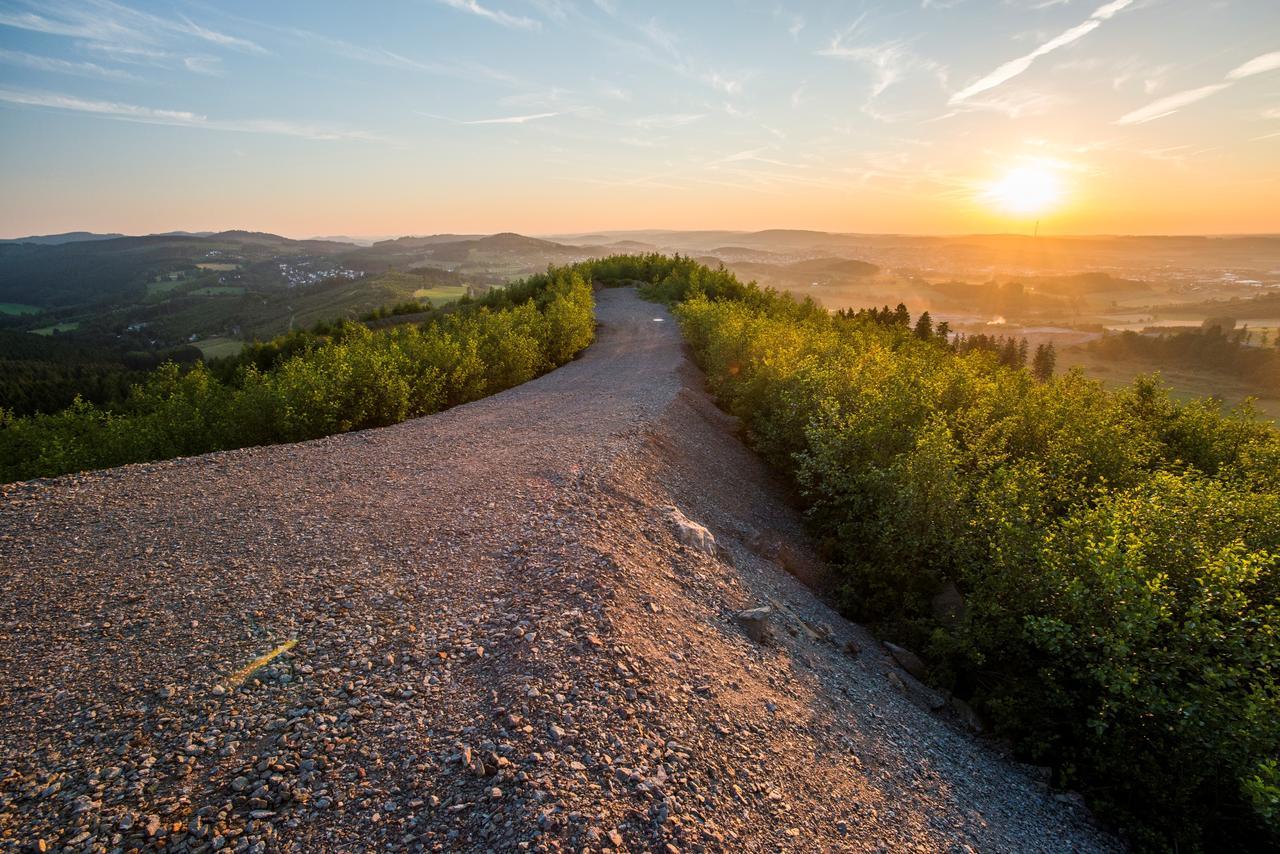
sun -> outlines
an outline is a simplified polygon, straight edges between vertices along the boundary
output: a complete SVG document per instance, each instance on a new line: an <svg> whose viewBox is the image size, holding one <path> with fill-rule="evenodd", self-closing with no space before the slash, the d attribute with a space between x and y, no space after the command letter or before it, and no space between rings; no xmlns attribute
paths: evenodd
<svg viewBox="0 0 1280 854"><path fill-rule="evenodd" d="M1001 178L988 186L983 194L984 200L1006 213L1024 215L1036 215L1049 211L1061 203L1064 193L1062 185L1057 175L1049 169L1035 166L1024 166L1012 169Z"/></svg>

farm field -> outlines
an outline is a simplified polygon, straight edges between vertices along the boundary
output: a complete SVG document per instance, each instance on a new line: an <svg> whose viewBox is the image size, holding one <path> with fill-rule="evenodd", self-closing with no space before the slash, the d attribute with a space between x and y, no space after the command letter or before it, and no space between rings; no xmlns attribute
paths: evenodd
<svg viewBox="0 0 1280 854"><path fill-rule="evenodd" d="M246 288L239 286L209 286L196 289L190 292L194 296L211 296L242 295L246 293Z"/></svg>
<svg viewBox="0 0 1280 854"><path fill-rule="evenodd" d="M42 309L37 306L18 303L0 303L0 315L32 315L41 313Z"/></svg>
<svg viewBox="0 0 1280 854"><path fill-rule="evenodd" d="M206 360L231 356L238 354L244 346L244 342L239 340L220 336L194 342L195 346L200 350Z"/></svg>
<svg viewBox="0 0 1280 854"><path fill-rule="evenodd" d="M414 299L429 299L435 305L453 301L459 299L467 293L467 287L463 285L447 285L425 288L418 288L413 293Z"/></svg>
<svg viewBox="0 0 1280 854"><path fill-rule="evenodd" d="M63 333L78 330L81 324L77 321L70 321L30 330L33 333L39 335L51 335L55 333Z"/></svg>

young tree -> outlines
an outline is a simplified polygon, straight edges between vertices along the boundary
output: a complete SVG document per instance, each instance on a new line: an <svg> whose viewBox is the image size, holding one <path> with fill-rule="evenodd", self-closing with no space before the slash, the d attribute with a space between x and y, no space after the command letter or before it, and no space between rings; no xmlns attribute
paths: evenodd
<svg viewBox="0 0 1280 854"><path fill-rule="evenodd" d="M924 311L919 317L915 326L914 331L915 336L922 340L930 340L933 335L933 326L931 317L928 311Z"/></svg>

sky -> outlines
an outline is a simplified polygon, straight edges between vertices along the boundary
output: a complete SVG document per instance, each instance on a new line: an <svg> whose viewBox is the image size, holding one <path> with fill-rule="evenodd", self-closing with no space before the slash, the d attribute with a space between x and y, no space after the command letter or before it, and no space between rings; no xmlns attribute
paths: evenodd
<svg viewBox="0 0 1280 854"><path fill-rule="evenodd" d="M136 233L244 228L294 236L517 232L539 234L655 228L800 228L869 233L1280 233L1280 2L1270 0L882 0L878 2L734 2L730 0L433 0L214 2L203 0L0 0L0 236L83 230Z"/></svg>

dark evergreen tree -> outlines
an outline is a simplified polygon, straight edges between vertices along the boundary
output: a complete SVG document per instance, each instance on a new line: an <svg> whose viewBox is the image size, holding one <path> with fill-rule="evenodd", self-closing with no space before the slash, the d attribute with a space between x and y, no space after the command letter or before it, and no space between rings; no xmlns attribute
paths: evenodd
<svg viewBox="0 0 1280 854"><path fill-rule="evenodd" d="M924 311L919 317L915 326L914 331L916 337L922 340L930 340L933 335L933 326L931 317L928 311Z"/></svg>
<svg viewBox="0 0 1280 854"><path fill-rule="evenodd" d="M1037 345L1032 364L1032 371L1035 377L1042 382L1050 379L1054 373L1056 362L1056 354L1052 342Z"/></svg>

